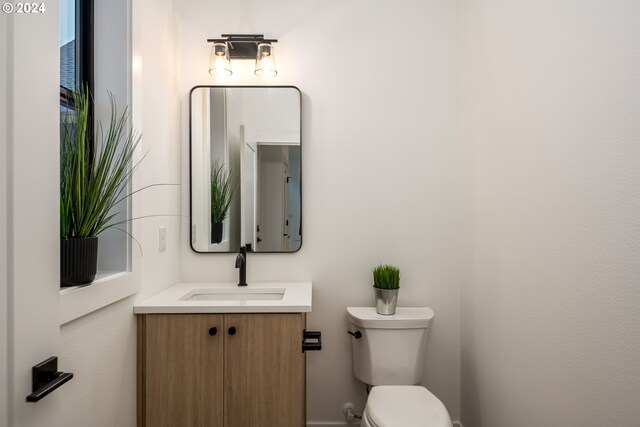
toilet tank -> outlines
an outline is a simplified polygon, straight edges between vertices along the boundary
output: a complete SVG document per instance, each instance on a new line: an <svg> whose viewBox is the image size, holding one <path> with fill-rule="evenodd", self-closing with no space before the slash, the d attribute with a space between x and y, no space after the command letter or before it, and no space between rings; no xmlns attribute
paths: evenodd
<svg viewBox="0 0 640 427"><path fill-rule="evenodd" d="M363 335L359 338L352 336L352 361L354 375L362 382L373 386L382 385L411 385L418 384L423 376L425 361L425 347L430 323L434 315L434 311L426 307L398 307L394 315L380 315L376 313L375 307L347 307L347 316L351 325L350 331L354 333L359 332Z"/></svg>

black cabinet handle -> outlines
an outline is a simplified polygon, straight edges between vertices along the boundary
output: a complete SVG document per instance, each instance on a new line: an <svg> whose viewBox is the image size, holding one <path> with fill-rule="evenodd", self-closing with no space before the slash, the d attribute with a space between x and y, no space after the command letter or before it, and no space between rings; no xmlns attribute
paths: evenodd
<svg viewBox="0 0 640 427"><path fill-rule="evenodd" d="M209 335L214 336L217 334L217 328L215 327L211 327L208 331Z"/></svg>
<svg viewBox="0 0 640 427"><path fill-rule="evenodd" d="M349 334L356 338L356 339L360 339L362 337L362 333L360 331L356 331L355 333L351 331L347 331L348 333Z"/></svg>
<svg viewBox="0 0 640 427"><path fill-rule="evenodd" d="M235 335L236 333L236 328L232 326L228 330L229 335Z"/></svg>

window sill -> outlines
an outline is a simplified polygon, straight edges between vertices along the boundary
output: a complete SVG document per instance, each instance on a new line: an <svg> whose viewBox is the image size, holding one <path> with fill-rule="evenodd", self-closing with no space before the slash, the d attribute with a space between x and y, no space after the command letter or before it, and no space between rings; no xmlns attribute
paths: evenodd
<svg viewBox="0 0 640 427"><path fill-rule="evenodd" d="M134 275L130 272L99 272L94 282L88 285L63 288L60 291L60 326L134 294L138 292L138 287Z"/></svg>

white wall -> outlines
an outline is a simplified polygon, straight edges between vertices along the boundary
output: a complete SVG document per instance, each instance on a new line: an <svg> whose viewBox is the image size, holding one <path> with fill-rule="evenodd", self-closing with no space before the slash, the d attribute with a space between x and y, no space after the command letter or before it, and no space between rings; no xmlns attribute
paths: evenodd
<svg viewBox="0 0 640 427"><path fill-rule="evenodd" d="M452 415L457 420L459 395L457 250L456 245L456 171L455 128L456 104L456 3L444 0L387 2L366 0L307 2L241 0L232 5L219 1L196 0L176 3L180 28L180 71L183 213L188 214L188 92L197 84L294 84L302 90L303 144L303 206L304 242L299 253L282 255L252 254L248 260L248 280L308 279L314 282L313 312L308 316L308 328L323 330L324 351L308 354L308 420L343 422L342 405L351 400L361 412L365 398L364 389L352 376L350 343L345 315L347 305L373 305L371 270L378 262L396 263L403 270L399 305L428 305L437 313L428 342L426 385L444 401ZM209 49L206 39L225 33L255 33L273 36L281 41L275 46L279 70L277 78L261 80L253 76L251 60L229 80L216 80L208 75ZM182 222L182 280L235 280L234 255L198 255L189 250L188 220ZM379 203L382 194L387 202Z"/></svg>
<svg viewBox="0 0 640 427"><path fill-rule="evenodd" d="M169 214L140 220L136 237L142 245L142 256L137 264L142 292L66 324L61 328L62 348L60 359L75 376L65 387L65 392L62 396L62 425L73 427L97 427L134 426L136 411L136 335L133 303L179 281L179 220L180 186L163 186L146 189L134 199L134 217ZM107 87L125 96L130 92L134 128L142 133L142 151L148 153L136 174L135 188L158 183L179 183L180 156L178 134L179 107L176 88L175 43L177 30L173 16L173 0L136 0L133 4L123 1L119 3L108 2L118 13L112 11L116 31L125 33L117 46L111 48L124 55L124 63L120 62L120 73L118 88ZM167 227L167 251L158 252L158 227L162 225ZM129 20L133 20L133 33L127 29ZM121 50L132 51L132 58ZM140 251L135 242L132 251Z"/></svg>
<svg viewBox="0 0 640 427"><path fill-rule="evenodd" d="M136 411L136 331L132 311L134 297L130 297L66 324L61 328L62 348L59 359L66 369L74 373L74 379L67 384L60 394L62 403L61 426L80 427L89 425L99 427L124 426L134 426Z"/></svg>
<svg viewBox="0 0 640 427"><path fill-rule="evenodd" d="M300 94L294 88L275 88L271 89L262 89L258 91L250 89L239 91L227 91L229 114L234 114L240 124L245 126L246 139L251 142L257 141L262 142L299 142L300 134Z"/></svg>
<svg viewBox="0 0 640 427"><path fill-rule="evenodd" d="M148 189L141 193L139 216L160 215L141 219L143 251L142 264L142 291L137 297L138 302L179 281L181 245L185 243L180 238L181 213L180 208L181 199L180 164L181 155L180 126L180 101L178 89L178 55L177 51L178 25L174 9L174 0L135 0L133 14L133 55L134 59L133 98L134 126L143 133L142 146L147 155L141 166L142 187L155 184L170 184ZM167 227L167 250L159 253L159 229L162 225Z"/></svg>
<svg viewBox="0 0 640 427"><path fill-rule="evenodd" d="M465 427L536 426L637 426L640 415L640 309L640 245L640 120L639 39L640 4L635 1L552 1L460 0L461 162L463 204L461 209L462 421Z"/></svg>

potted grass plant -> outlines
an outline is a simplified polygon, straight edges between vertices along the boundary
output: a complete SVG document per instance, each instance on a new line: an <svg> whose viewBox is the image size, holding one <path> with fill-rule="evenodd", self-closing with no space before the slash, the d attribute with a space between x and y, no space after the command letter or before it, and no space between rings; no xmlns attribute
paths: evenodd
<svg viewBox="0 0 640 427"><path fill-rule="evenodd" d="M373 269L374 286L374 290L376 302L376 310L378 314L385 315L391 315L395 314L397 300L399 289L400 275L400 271L398 267L391 265L383 265L381 264Z"/></svg>
<svg viewBox="0 0 640 427"><path fill-rule="evenodd" d="M223 221L227 218L231 201L237 185L237 183L230 170L228 172L221 161L215 160L211 167L210 181L211 205L211 243L221 243L223 234Z"/></svg>
<svg viewBox="0 0 640 427"><path fill-rule="evenodd" d="M129 184L137 165L132 165L132 157L141 137L128 126L129 115L128 110L118 116L115 99L110 95L111 115L108 127L104 130L99 122L94 140L89 124L92 98L87 88L83 87L73 96L75 115L62 115L61 120L60 219L61 245L61 286L73 286L91 283L95 278L97 270L98 235L108 228L117 226L115 206L133 194L129 190Z"/></svg>

